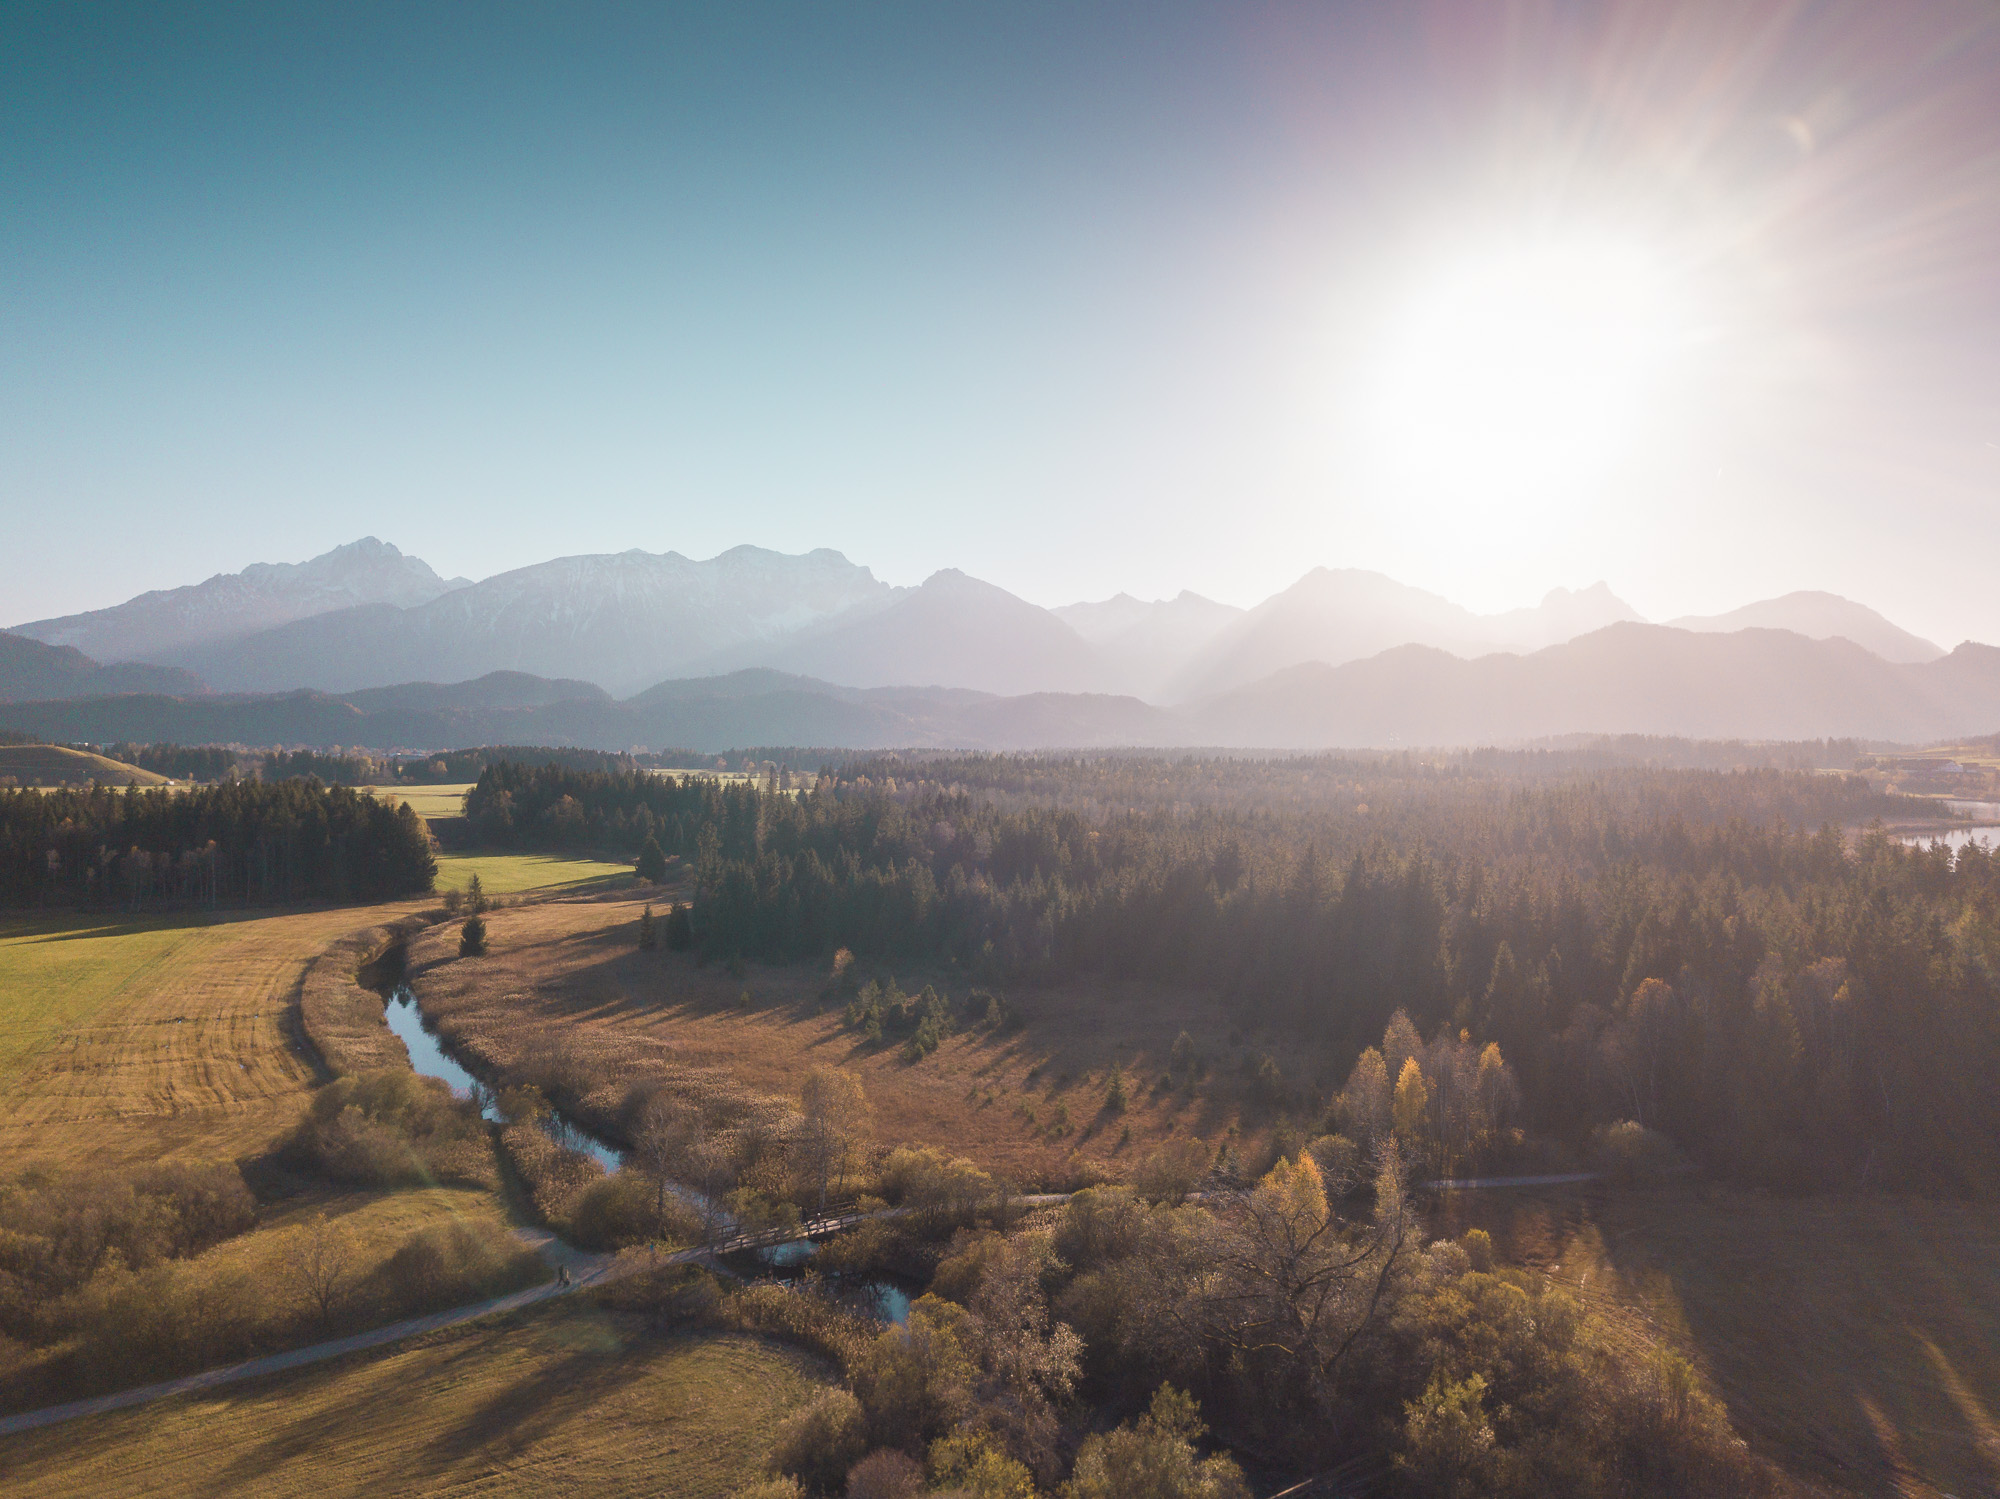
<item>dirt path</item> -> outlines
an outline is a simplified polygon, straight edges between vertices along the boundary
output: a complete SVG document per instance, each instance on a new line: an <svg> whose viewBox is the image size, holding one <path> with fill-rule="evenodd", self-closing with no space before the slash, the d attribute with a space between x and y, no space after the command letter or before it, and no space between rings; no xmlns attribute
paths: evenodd
<svg viewBox="0 0 2000 1499"><path fill-rule="evenodd" d="M0 1418L0 1438L80 1417L132 1407L179 1395L253 1379L380 1346L499 1313L511 1311L603 1281L614 1260L611 1255L589 1255L542 1229L521 1229L515 1235L555 1270L569 1269L570 1284L552 1280L504 1296L388 1324L337 1339L328 1340L159 1383Z"/></svg>

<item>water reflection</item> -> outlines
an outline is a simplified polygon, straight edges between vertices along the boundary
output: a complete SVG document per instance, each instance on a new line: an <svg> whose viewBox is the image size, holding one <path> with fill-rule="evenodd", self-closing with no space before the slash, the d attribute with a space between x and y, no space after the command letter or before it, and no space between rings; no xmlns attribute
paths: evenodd
<svg viewBox="0 0 2000 1499"><path fill-rule="evenodd" d="M908 1288L886 1277L834 1275L821 1280L820 1289L851 1308L885 1323L906 1325L913 1296ZM754 1277L789 1282L803 1281L811 1272L811 1262L820 1247L814 1242L799 1240L753 1250L743 1255L744 1269Z"/></svg>
<svg viewBox="0 0 2000 1499"><path fill-rule="evenodd" d="M504 1121L491 1089L462 1065L447 1054L439 1037L428 1028L411 988L399 984L385 1003L385 1022L404 1044L415 1072L445 1081L456 1098L478 1100L482 1118L496 1122ZM616 1173L623 1165L623 1154L565 1117L552 1112L542 1118L542 1127L558 1144L591 1155L599 1161L607 1173Z"/></svg>

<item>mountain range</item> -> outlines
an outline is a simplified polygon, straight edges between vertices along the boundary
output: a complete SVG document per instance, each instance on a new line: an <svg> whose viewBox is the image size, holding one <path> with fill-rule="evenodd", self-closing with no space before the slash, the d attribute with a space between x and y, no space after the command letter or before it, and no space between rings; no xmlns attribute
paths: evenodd
<svg viewBox="0 0 2000 1499"><path fill-rule="evenodd" d="M1136 746L1289 749L1508 744L1573 734L1633 734L1756 740L1847 739L1911 742L1991 733L2000 723L2000 649L1969 643L1932 661L1892 663L1844 638L1817 640L1783 630L1699 631L1625 621L1540 651L1461 658L1432 646L1404 645L1338 667L1315 662L1289 667L1244 688L1173 708L1110 694L1040 692L1006 695L953 687L851 687L763 668L667 681L620 701L590 682L500 672L458 684L412 683L340 694L169 695L157 692L0 704L0 728L67 742L163 741L413 750L505 743L715 751L758 745L1012 749Z"/></svg>
<svg viewBox="0 0 2000 1499"><path fill-rule="evenodd" d="M1248 611L1189 593L1153 602L1127 596L1047 609L951 568L912 588L893 587L831 549L793 556L743 545L704 561L637 550L562 558L475 581L442 579L422 561L370 536L300 564L259 565L188 587L144 594L120 606L16 626L16 636L78 650L113 672L139 666L174 669L191 677L105 676L98 687L56 690L0 661L0 700L126 691L268 693L306 688L336 696L412 682L477 680L499 671L587 683L624 698L663 682L764 668L847 688L958 688L1005 697L1045 693L1123 695L1157 706L1192 707L1254 689L1275 674L1314 666L1329 671L1403 647L1425 647L1467 662L1498 653L1529 655L1641 617L1602 582L1581 590L1556 589L1535 606L1485 616L1372 571L1318 568ZM1787 630L1810 639L1847 638L1892 664L1925 664L1945 653L1859 604L1825 593L1797 593L1718 616L1672 621L1683 632L1732 634L1747 628ZM83 683L73 662L65 679Z"/></svg>

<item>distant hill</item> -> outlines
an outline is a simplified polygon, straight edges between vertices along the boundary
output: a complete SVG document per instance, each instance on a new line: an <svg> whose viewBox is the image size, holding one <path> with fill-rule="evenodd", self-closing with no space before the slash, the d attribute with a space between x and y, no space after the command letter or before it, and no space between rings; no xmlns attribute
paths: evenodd
<svg viewBox="0 0 2000 1499"><path fill-rule="evenodd" d="M1466 661L1431 647L1406 646L1337 667L1305 664L1203 704L1193 717L1208 733L1272 747L1499 744L1577 733L1783 740L1831 737L1918 741L1974 732L1982 725L2000 725L2000 650L1970 645L1935 663L1891 664L1845 639L1815 640L1787 631L1746 630L1724 635L1624 622L1529 655L1495 654Z"/></svg>
<svg viewBox="0 0 2000 1499"><path fill-rule="evenodd" d="M695 664L725 648L786 637L816 623L889 603L894 593L867 570L826 549L795 557L746 545L699 563L675 553L629 552L569 557L504 573L409 609L376 604L299 620L217 649L191 652L184 659L220 690L275 691L304 685L332 693L423 680L460 680L502 671L587 680L620 695L697 668Z"/></svg>
<svg viewBox="0 0 2000 1499"><path fill-rule="evenodd" d="M1040 691L1091 691L1104 685L1104 665L1088 643L1071 627L1049 611L956 570L946 568L881 609L768 653L764 665L849 686L942 685L1006 694Z"/></svg>
<svg viewBox="0 0 2000 1499"><path fill-rule="evenodd" d="M1307 662L1185 708L1161 708L1129 696L1089 693L987 693L964 688L847 686L767 669L666 681L620 702L586 684L508 675L445 686L417 683L338 696L312 692L204 698L138 696L0 704L0 727L48 739L102 743L122 740L415 750L512 743L618 750L683 748L707 753L759 744L811 744L860 749L919 747L1007 749L1201 745L1280 749L1515 744L1573 735L1629 735L1770 741L1842 738L1912 743L1990 733L2000 726L2000 649L1968 644L1933 662L1892 664L1845 639L1815 640L1786 631L1748 630L1725 635L1626 622L1538 652L1460 658L1435 647L1405 645L1339 667Z"/></svg>
<svg viewBox="0 0 2000 1499"><path fill-rule="evenodd" d="M299 564L255 564L237 573L216 575L199 584L147 593L114 607L17 626L17 632L51 644L73 646L102 662L141 661L185 665L188 652L238 639L294 620L364 605L406 607L423 604L466 582L441 580L426 563L370 535Z"/></svg>
<svg viewBox="0 0 2000 1499"><path fill-rule="evenodd" d="M1049 611L1068 625L1096 649L1112 689L1156 701L1206 646L1247 611L1236 606L1219 603L1185 590L1172 600L1142 601L1122 593L1106 601L1061 606Z"/></svg>
<svg viewBox="0 0 2000 1499"><path fill-rule="evenodd" d="M1947 654L1937 645L1901 629L1876 611L1838 595L1816 591L1800 591L1713 616L1685 616L1668 622L1676 628L1708 632L1728 632L1755 628L1788 630L1815 639L1844 638L1893 663L1919 663L1933 661Z"/></svg>
<svg viewBox="0 0 2000 1499"><path fill-rule="evenodd" d="M16 633L0 632L0 701L20 701L109 696L124 693L198 694L206 690L203 683L191 674L175 668L129 663L104 667L74 647L50 645Z"/></svg>
<svg viewBox="0 0 2000 1499"><path fill-rule="evenodd" d="M1281 670L1312 661L1333 667L1407 644L1429 646L1466 659L1503 649L1537 649L1638 615L1601 584L1579 592L1556 589L1537 607L1484 617L1429 591L1414 588L1370 570L1317 568L1221 630L1164 689L1166 701L1188 701L1241 688Z"/></svg>
<svg viewBox="0 0 2000 1499"><path fill-rule="evenodd" d="M37 744L0 746L0 785L42 786L135 785L147 786L168 784L167 777L96 754L55 745Z"/></svg>

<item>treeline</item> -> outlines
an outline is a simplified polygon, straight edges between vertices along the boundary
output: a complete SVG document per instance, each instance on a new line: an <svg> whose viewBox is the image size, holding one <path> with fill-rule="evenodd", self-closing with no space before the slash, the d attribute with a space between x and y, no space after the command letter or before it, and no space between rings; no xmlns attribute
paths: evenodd
<svg viewBox="0 0 2000 1499"><path fill-rule="evenodd" d="M172 743L144 744L123 742L98 748L97 752L111 759L178 780L217 781L241 774L245 757L233 748L215 745L187 746Z"/></svg>
<svg viewBox="0 0 2000 1499"><path fill-rule="evenodd" d="M367 902L430 891L436 871L427 827L406 805L392 807L354 790L297 779L273 783L238 781L181 791L95 788L87 791L0 790L0 902L13 905L52 903L139 908L160 903L279 902L322 900Z"/></svg>
<svg viewBox="0 0 2000 1499"><path fill-rule="evenodd" d="M743 783L720 783L710 778L651 774L643 770L587 771L554 764L503 762L488 766L466 797L465 813L480 841L501 846L580 848L640 852L650 838L668 852L695 852L705 829L736 858L755 854L761 811L757 793Z"/></svg>

